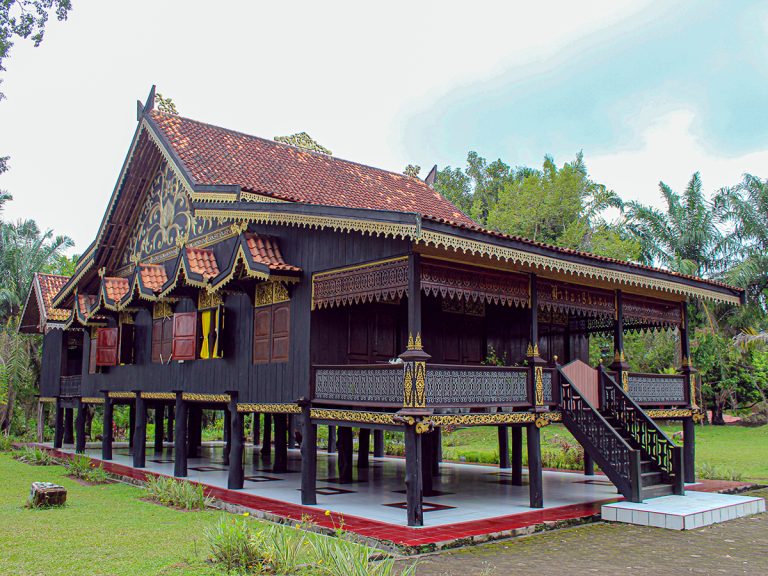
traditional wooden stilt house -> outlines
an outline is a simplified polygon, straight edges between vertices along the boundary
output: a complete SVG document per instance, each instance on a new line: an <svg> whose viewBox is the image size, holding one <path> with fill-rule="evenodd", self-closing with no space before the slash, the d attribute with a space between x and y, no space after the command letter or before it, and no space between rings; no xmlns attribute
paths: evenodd
<svg viewBox="0 0 768 576"><path fill-rule="evenodd" d="M433 189L434 171L423 181L153 110L154 92L138 110L138 125L96 239L83 255L72 278L36 276L21 330L45 333L40 398L55 403L56 447L65 442L74 409L77 450L84 449L83 407L90 403L104 404L103 459L111 459L113 406L131 404L134 466L145 467L147 411L154 409L157 423L173 421L175 475L185 477L188 459L201 445L201 409L223 410L227 416L229 488L243 488L244 414L267 415L262 440L269 447L274 423L275 471L285 467L292 428L301 427L302 503L316 504L317 426L337 427L338 476L350 480L353 466L353 429L359 429L360 465L366 466L372 433L375 455L383 455L383 431L404 432L408 525L422 525L422 495L430 494L439 456L441 430L449 425L498 427L501 465L512 468L513 483L522 484L522 433L526 432L531 508L543 505L540 428L562 421L585 448L588 469L596 463L627 498L635 500L681 491L694 474L693 420L699 416L695 371L690 363L685 303L691 298L740 304L742 291L714 282L511 237L481 228ZM681 366L678 374L636 374L628 370L623 343L625 331L664 329L679 331ZM594 334L613 334L614 361L608 366L589 367L588 340ZM677 447L656 425L657 418L683 420L686 448ZM490 349L507 365L487 365ZM154 440L162 445L163 425Z"/></svg>

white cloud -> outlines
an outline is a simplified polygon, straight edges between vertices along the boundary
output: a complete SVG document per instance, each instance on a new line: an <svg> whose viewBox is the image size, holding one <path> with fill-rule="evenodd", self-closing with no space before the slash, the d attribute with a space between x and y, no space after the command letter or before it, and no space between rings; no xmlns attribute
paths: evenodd
<svg viewBox="0 0 768 576"><path fill-rule="evenodd" d="M700 171L705 194L710 194L722 187L737 184L745 172L764 177L768 176L768 149L730 157L720 155L708 149L701 136L692 129L696 116L692 110L681 109L660 115L649 123L642 132L642 145L636 149L585 157L592 178L607 185L628 200L636 200L663 208L658 186L660 179L678 192L682 192L695 171Z"/></svg>

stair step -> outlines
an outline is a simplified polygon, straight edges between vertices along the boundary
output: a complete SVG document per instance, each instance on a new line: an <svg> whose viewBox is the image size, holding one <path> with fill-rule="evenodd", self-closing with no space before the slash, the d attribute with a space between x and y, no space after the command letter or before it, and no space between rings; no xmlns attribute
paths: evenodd
<svg viewBox="0 0 768 576"><path fill-rule="evenodd" d="M645 472L644 470L641 474L641 485L644 487L648 487L660 484L662 480L663 476L662 472L658 471L651 471Z"/></svg>
<svg viewBox="0 0 768 576"><path fill-rule="evenodd" d="M653 472L655 467L653 462L650 460L642 460L641 463L641 473Z"/></svg>
<svg viewBox="0 0 768 576"><path fill-rule="evenodd" d="M643 486L641 493L643 499L671 495L673 494L673 488L671 484L657 484L649 486Z"/></svg>

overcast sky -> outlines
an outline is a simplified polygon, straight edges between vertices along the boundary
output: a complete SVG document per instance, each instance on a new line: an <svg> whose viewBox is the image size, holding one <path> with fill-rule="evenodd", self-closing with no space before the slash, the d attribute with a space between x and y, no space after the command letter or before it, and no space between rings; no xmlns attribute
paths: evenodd
<svg viewBox="0 0 768 576"><path fill-rule="evenodd" d="M17 41L2 77L7 100L0 102L0 155L11 155L11 169L0 182L15 198L6 211L6 218L34 218L43 226L73 237L79 253L93 240L135 128L135 100L144 100L152 84L175 101L182 115L267 138L305 130L337 156L397 171L409 163L420 164L423 177L433 164L463 166L468 149L513 165L540 165L544 154L552 154L560 165L582 149L591 175L627 198L657 204L659 179L681 190L694 171L700 170L708 192L738 181L744 171L768 177L768 6L765 2L579 1L522 3L518 2L284 2L113 1L73 0L74 10L66 23L51 22L41 48Z"/></svg>

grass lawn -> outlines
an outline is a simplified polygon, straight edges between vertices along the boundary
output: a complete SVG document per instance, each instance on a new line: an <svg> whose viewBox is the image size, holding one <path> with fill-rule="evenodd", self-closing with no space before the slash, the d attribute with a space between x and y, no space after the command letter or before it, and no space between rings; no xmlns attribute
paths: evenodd
<svg viewBox="0 0 768 576"><path fill-rule="evenodd" d="M202 530L212 525L221 513L216 511L183 512L139 500L144 490L137 487L120 484L84 486L66 477L63 466L37 467L15 461L7 454L0 454L0 574L27 575L84 575L193 574L198 575L221 574L205 562L207 549ZM52 481L68 488L68 500L66 507L37 510L23 508L32 481Z"/></svg>
<svg viewBox="0 0 768 576"><path fill-rule="evenodd" d="M724 469L735 470L743 474L743 479L764 483L768 483L768 426L753 428L737 426L696 426L696 439L697 465L708 464ZM463 456L467 461L498 463L498 445L496 428L478 427L461 429L443 435L443 453L445 459L458 460ZM553 424L542 429L542 447L544 451L555 449L554 442L559 439L575 444L575 440L562 424ZM669 434L676 432L681 427L664 425L663 429Z"/></svg>

